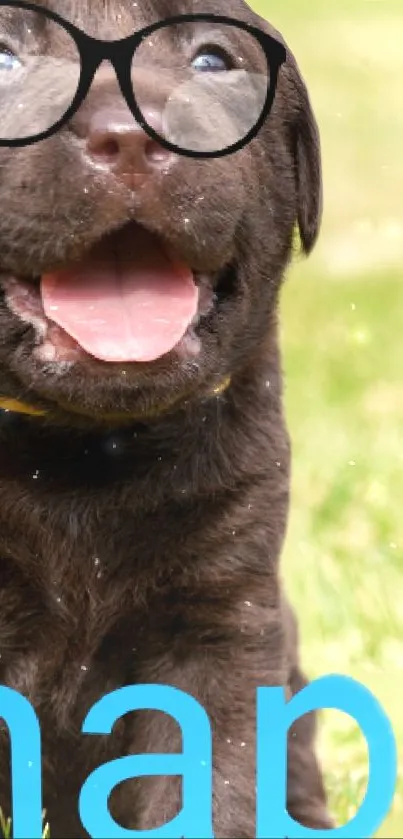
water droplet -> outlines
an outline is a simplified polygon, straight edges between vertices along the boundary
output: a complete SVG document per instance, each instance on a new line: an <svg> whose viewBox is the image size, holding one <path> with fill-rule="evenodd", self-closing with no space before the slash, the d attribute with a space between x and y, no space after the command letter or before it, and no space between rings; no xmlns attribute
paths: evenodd
<svg viewBox="0 0 403 839"><path fill-rule="evenodd" d="M120 452L122 447L122 442L119 438L111 437L104 442L103 446L105 453L111 455Z"/></svg>

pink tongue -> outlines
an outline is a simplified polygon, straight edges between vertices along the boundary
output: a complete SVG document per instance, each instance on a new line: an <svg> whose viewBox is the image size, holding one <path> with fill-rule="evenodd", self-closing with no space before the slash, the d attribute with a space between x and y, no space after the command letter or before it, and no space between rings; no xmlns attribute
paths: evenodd
<svg viewBox="0 0 403 839"><path fill-rule="evenodd" d="M171 351L185 334L197 311L198 303L198 289L195 284L193 274L189 268L168 256L157 237L140 228L130 228L97 247L85 261L70 268L45 275L41 279L42 302L46 316L57 324L79 343L84 350L100 360L112 362L143 362L156 360Z"/></svg>

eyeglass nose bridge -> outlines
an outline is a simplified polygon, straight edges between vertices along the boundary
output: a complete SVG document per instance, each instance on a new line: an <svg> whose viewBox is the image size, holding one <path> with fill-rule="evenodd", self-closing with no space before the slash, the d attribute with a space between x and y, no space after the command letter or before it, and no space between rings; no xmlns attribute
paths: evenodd
<svg viewBox="0 0 403 839"><path fill-rule="evenodd" d="M139 124L144 124L144 119L136 102L131 80L133 59L136 49L143 40L141 34L137 33L123 39L112 41L106 41L93 38L85 33L80 31L79 47L82 71L80 83L81 95L81 101L87 97L91 90L96 74L104 61L110 64L115 72L120 91L127 105Z"/></svg>
<svg viewBox="0 0 403 839"><path fill-rule="evenodd" d="M103 61L107 61L112 64L118 77L124 74L127 69L130 69L135 51L143 39L141 33L134 33L126 38L111 41L98 39L90 36L80 30L80 36L77 41L81 57L81 61L83 69L91 67L93 75Z"/></svg>

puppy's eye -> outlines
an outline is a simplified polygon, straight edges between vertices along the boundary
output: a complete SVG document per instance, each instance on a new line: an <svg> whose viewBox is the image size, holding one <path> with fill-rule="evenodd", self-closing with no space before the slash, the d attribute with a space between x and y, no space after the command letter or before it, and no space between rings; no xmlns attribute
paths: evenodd
<svg viewBox="0 0 403 839"><path fill-rule="evenodd" d="M3 43L0 43L0 71L9 71L17 69L22 66L21 62L19 59L7 45Z"/></svg>
<svg viewBox="0 0 403 839"><path fill-rule="evenodd" d="M232 66L232 62L229 56L222 50L216 47L204 47L193 60L192 65L193 69L199 72L224 72L230 70Z"/></svg>

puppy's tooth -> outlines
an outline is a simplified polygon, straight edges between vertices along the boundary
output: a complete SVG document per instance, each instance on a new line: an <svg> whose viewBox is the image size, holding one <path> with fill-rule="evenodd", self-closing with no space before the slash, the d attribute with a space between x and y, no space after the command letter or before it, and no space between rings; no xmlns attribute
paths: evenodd
<svg viewBox="0 0 403 839"><path fill-rule="evenodd" d="M51 362L56 360L57 356L57 350L55 346L50 342L46 341L46 342L37 347L34 352L35 357L40 361L45 362Z"/></svg>

